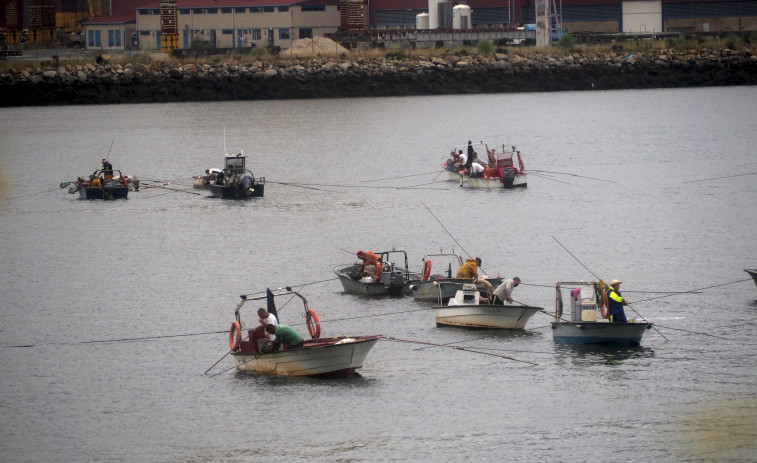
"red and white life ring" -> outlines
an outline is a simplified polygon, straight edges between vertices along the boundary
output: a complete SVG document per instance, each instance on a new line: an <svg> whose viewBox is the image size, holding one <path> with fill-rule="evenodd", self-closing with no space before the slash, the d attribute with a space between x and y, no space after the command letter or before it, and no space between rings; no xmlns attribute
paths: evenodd
<svg viewBox="0 0 757 463"><path fill-rule="evenodd" d="M241 327L238 321L234 321L231 325L229 336L229 344L231 350L237 350L241 342Z"/></svg>
<svg viewBox="0 0 757 463"><path fill-rule="evenodd" d="M315 340L319 339L321 330L318 316L313 310L309 309L306 313L306 323L308 331L311 336L311 338Z"/></svg>
<svg viewBox="0 0 757 463"><path fill-rule="evenodd" d="M423 270L421 276L422 281L428 281L430 274L432 265L430 260L425 260Z"/></svg>

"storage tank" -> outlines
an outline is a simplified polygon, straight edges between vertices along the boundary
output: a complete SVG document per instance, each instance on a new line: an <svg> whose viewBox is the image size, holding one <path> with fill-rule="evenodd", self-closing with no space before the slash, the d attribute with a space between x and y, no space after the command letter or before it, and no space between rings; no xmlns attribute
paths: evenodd
<svg viewBox="0 0 757 463"><path fill-rule="evenodd" d="M471 10L470 6L466 5L458 5L453 8L452 21L452 25L453 29L468 29L472 28L471 15Z"/></svg>
<svg viewBox="0 0 757 463"><path fill-rule="evenodd" d="M443 0L429 0L429 14L428 12L429 18L429 29L437 29L439 26L439 5L445 1Z"/></svg>
<svg viewBox="0 0 757 463"><path fill-rule="evenodd" d="M416 16L416 29L423 30L429 29L429 14L427 13L422 13L417 15Z"/></svg>

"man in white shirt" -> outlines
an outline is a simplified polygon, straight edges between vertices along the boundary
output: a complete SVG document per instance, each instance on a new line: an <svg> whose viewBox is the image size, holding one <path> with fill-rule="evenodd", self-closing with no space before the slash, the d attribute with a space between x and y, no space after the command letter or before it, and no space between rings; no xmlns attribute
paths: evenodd
<svg viewBox="0 0 757 463"><path fill-rule="evenodd" d="M521 282L520 278L516 277L514 278L505 280L496 288L493 294L498 297L502 300L508 303L513 303L512 294L514 288L518 286Z"/></svg>
<svg viewBox="0 0 757 463"><path fill-rule="evenodd" d="M257 312L259 316L259 320L261 324L264 328L268 325L277 325L278 321L275 315L270 313L264 308L260 308ZM259 351L263 352L263 344L267 342L274 342L276 338L275 339L275 334L271 334L267 333L267 339L258 339Z"/></svg>

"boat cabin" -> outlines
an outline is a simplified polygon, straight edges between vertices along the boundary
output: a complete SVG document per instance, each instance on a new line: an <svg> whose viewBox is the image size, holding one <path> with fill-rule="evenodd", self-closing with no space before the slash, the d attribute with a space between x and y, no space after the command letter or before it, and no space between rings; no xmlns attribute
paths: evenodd
<svg viewBox="0 0 757 463"><path fill-rule="evenodd" d="M246 169L245 164L246 157L241 152L234 156L226 155L225 158L224 173L227 177L235 174L243 173Z"/></svg>

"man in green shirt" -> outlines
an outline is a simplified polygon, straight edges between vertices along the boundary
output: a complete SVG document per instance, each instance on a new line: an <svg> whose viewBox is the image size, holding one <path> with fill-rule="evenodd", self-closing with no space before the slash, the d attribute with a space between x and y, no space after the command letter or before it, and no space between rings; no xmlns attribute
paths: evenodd
<svg viewBox="0 0 757 463"><path fill-rule="evenodd" d="M276 339L273 343L274 350L279 350L282 344L286 344L290 349L303 347L304 340L301 334L291 327L287 325L281 324L276 325L268 324L266 327L266 333L274 334Z"/></svg>

